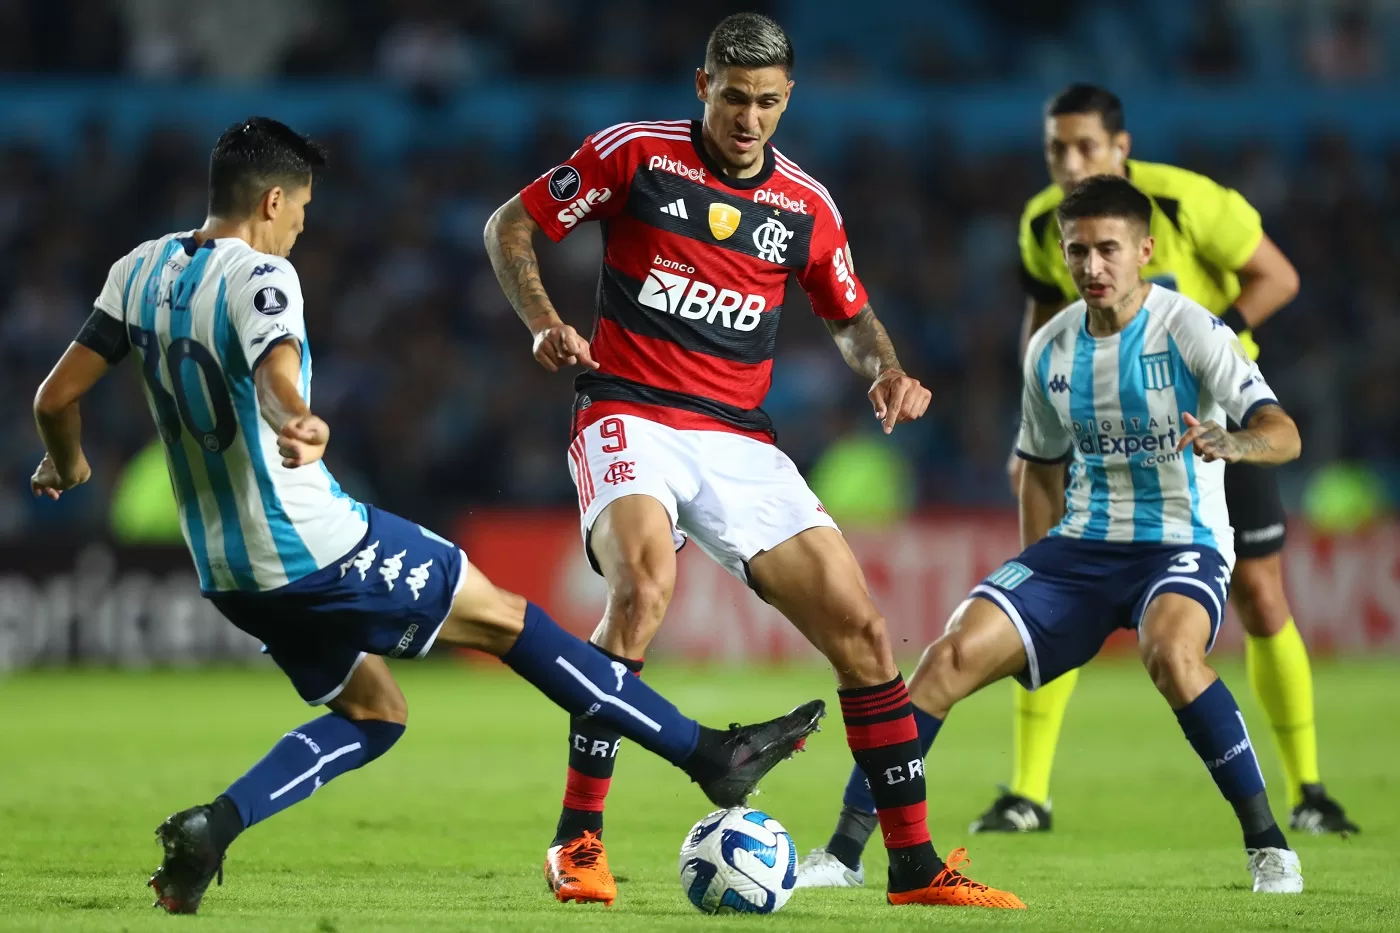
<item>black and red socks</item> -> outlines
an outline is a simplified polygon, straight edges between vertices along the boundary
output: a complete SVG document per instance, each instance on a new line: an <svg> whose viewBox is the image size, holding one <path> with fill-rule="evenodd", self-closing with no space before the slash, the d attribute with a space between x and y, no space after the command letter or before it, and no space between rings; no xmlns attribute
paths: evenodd
<svg viewBox="0 0 1400 933"><path fill-rule="evenodd" d="M912 706L902 677L880 685L839 690L839 696L849 744L857 764L867 777L889 858L889 890L893 893L926 887L943 865L933 848L927 826L927 806L923 756Z"/></svg>

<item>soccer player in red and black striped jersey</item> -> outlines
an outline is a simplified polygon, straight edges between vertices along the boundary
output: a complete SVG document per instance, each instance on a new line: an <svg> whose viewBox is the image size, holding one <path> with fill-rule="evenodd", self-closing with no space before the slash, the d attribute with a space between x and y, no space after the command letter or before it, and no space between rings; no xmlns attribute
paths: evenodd
<svg viewBox="0 0 1400 933"><path fill-rule="evenodd" d="M533 335L535 358L549 371L581 364L568 461L578 489L585 550L608 584L608 608L591 641L612 659L620 680L637 672L674 588L677 549L687 537L787 616L828 658L837 673L849 744L870 781L890 858L889 899L893 903L1023 906L1016 897L970 881L936 857L926 825L925 785L915 720L879 614L849 547L789 458L775 446L771 422L759 406L769 388L778 321L788 280L795 275L851 368L872 383L868 394L885 431L925 413L931 393L904 371L856 276L840 214L828 190L769 143L790 97L793 46L778 24L758 14L739 14L723 20L712 34L695 83L704 118L621 124L591 135L568 160L547 172L494 213L485 231L488 252L505 294ZM573 717L564 810L544 870L558 899L612 902L617 892L599 836L619 737L587 717ZM591 342L559 318L541 285L532 238L537 229L556 241L590 220L603 223L605 247Z"/></svg>

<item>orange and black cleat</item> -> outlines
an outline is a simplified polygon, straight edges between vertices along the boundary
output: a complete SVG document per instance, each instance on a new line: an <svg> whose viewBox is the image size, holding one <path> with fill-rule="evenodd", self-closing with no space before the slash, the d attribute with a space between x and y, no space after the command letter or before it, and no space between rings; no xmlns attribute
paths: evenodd
<svg viewBox="0 0 1400 933"><path fill-rule="evenodd" d="M617 897L617 885L609 867L606 852L599 835L592 831L584 831L583 835L562 845L551 846L547 852L544 870L547 883L557 899L562 902L600 902L610 906Z"/></svg>
<svg viewBox="0 0 1400 933"><path fill-rule="evenodd" d="M1014 894L996 889L974 881L963 875L960 870L971 864L966 855L966 849L960 847L951 853L944 867L926 887L904 892L891 892L887 894L888 902L893 905L936 905L1014 909L1026 909L1026 905Z"/></svg>

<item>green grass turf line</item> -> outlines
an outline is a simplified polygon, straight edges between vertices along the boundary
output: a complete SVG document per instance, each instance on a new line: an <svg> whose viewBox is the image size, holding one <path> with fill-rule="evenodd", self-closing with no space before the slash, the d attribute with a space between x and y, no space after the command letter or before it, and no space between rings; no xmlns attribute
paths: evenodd
<svg viewBox="0 0 1400 933"><path fill-rule="evenodd" d="M313 933L388 931L679 930L731 924L804 932L925 928L1105 931L1376 931L1400 929L1400 659L1317 663L1316 684L1323 778L1364 830L1351 840L1290 835L1302 858L1309 891L1300 897L1253 896L1234 819L1139 666L1128 662L1096 663L1086 670L1066 721L1053 788L1056 832L1028 837L967 837L966 826L1009 777L1010 689L997 684L955 710L929 761L931 827L940 853L966 843L973 859L970 876L1018 892L1030 911L892 909L882 902L883 854L872 850L866 869L873 886L857 891L799 891L780 914L767 918L704 918L685 902L677 880L677 852L685 830L711 807L679 772L635 747L623 746L608 812L606 838L621 894L614 908L556 904L546 890L540 868L562 797L566 719L528 686L498 669L474 665L397 664L410 708L410 729L392 753L243 836L230 851L224 887L211 889L199 918L189 923L152 911L145 880L159 860L152 830L170 811L213 798L288 729L314 716L273 669L184 672L38 672L0 680L0 931L255 931ZM711 725L766 718L813 696L827 697L833 712L807 752L778 768L751 802L784 822L803 852L826 841L850 763L828 672L816 667L734 670L662 664L649 665L647 677L686 710ZM1271 737L1238 663L1221 667L1246 714L1281 822L1288 816Z"/></svg>

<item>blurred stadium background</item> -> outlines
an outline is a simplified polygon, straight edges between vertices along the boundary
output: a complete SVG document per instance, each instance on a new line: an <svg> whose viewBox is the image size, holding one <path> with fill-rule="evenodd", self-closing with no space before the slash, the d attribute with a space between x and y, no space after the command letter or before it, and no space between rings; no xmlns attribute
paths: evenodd
<svg viewBox="0 0 1400 933"><path fill-rule="evenodd" d="M1282 473L1293 522L1286 567L1299 624L1315 650L1359 653L1400 648L1400 530L1389 516L1400 490L1400 2L1384 0L1144 0L1131 5L1063 0L864 0L858 15L834 0L660 4L637 0L270 0L194 4L169 0L0 0L0 608L0 671L77 660L139 664L256 657L256 649L200 601L134 369L116 373L83 410L94 482L56 503L30 499L26 481L41 453L29 414L33 391L83 320L111 262L140 240L204 219L207 152L220 129L249 114L270 114L323 139L333 151L296 251L316 365L315 406L334 428L329 463L348 491L459 538L496 582L532 594L579 631L589 631L601 612L602 587L583 562L565 453L571 379L541 371L486 262L480 232L491 209L570 153L587 133L619 121L699 115L691 84L707 31L724 12L759 8L787 26L797 46L797 87L777 141L831 188L846 217L861 273L909 368L935 392L929 418L880 438L859 385L813 318L786 314L768 408L786 448L853 536L881 604L911 649L933 635L970 584L1016 549L1014 511L1003 470L1019 399L1016 221L1025 200L1047 183L1040 145L1042 101L1069 80L1098 80L1122 94L1137 158L1196 168L1244 192L1302 275L1302 294L1260 333L1264 369L1304 432L1304 457ZM806 657L800 638L719 569L690 552L659 652L724 659ZM600 247L592 226L557 247L540 242L546 285L567 321L589 323Z"/></svg>

